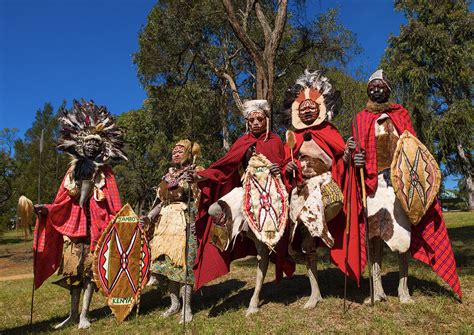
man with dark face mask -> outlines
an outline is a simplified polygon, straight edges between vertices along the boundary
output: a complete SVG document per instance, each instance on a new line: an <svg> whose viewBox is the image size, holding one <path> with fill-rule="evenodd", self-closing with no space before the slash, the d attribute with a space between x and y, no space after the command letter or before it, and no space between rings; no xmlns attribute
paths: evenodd
<svg viewBox="0 0 474 335"><path fill-rule="evenodd" d="M73 158L55 199L52 204L38 204L34 206L38 216L35 235L39 239L35 244L35 288L39 288L43 282L59 268L59 272L63 277L54 283L70 290L71 298L70 316L54 328L61 328L72 323L79 323L79 329L89 328L88 311L95 285L92 279L92 258L98 241L107 224L122 207L112 169L107 163L113 159L126 159L122 149L123 143L121 139L122 133L116 126L113 118L105 108L96 105L91 101L74 102L73 108L69 111L65 110L59 118L60 130L60 137L58 141L58 148L67 152ZM82 290L84 290L83 306L79 316L79 303Z"/></svg>
<svg viewBox="0 0 474 335"><path fill-rule="evenodd" d="M369 78L367 90L368 100L366 108L357 114L353 127L353 137L349 141L349 150L355 151L357 141L361 150L353 154L355 167L364 169L365 175L364 181L367 193L368 226L369 250L373 264L372 269L374 288L374 301L381 301L386 300L386 296L382 286L381 277L381 266L383 243L387 244L393 252L399 252L399 280L398 295L401 303L412 303L407 284L408 272L408 251L414 257L423 262L429 264L438 275L450 285L461 298L461 291L458 277L456 271L454 257L439 204L436 198L419 222L411 222L401 205L399 195L395 193L392 183L391 172L392 162L398 151L399 139L406 130L416 137L408 111L400 104L390 102L391 85L385 76L382 70L378 70ZM365 229L361 229L362 235Z"/></svg>

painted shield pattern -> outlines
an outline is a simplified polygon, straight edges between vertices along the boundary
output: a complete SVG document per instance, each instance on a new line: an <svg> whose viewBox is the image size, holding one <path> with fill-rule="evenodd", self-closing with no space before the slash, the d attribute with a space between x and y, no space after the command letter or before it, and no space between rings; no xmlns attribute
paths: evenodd
<svg viewBox="0 0 474 335"><path fill-rule="evenodd" d="M129 204L126 204L117 214L104 231L98 243L93 265L94 277L97 285L102 293L107 299L108 305L119 322L123 321L139 301L141 291L148 281L150 272L150 251L146 237L144 232L139 224L139 219Z"/></svg>
<svg viewBox="0 0 474 335"><path fill-rule="evenodd" d="M252 155L243 178L243 186L242 213L251 229L258 239L272 249L277 244L284 232L288 214L288 196L282 180L279 176L273 176L270 172L269 167L272 163L262 154Z"/></svg>
<svg viewBox="0 0 474 335"><path fill-rule="evenodd" d="M411 223L415 225L419 223L422 218L431 205L439 190L441 178L441 173L437 162L425 146L414 136L410 132L406 130L398 140L397 146L391 166L391 179L394 191L404 210L409 218Z"/></svg>

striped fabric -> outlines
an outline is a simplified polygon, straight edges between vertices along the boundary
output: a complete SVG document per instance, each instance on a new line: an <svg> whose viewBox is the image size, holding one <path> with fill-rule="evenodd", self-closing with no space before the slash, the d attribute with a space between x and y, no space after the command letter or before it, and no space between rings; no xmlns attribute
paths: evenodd
<svg viewBox="0 0 474 335"><path fill-rule="evenodd" d="M412 225L411 243L410 250L413 257L431 266L434 271L447 283L461 299L462 295L459 279L456 270L456 264L450 241L448 236L446 227L438 201L436 198L431 207L417 226ZM353 126L353 135L356 140L360 142L361 150L365 151L366 162L365 169L365 182L368 196L374 194L377 188L377 177L375 127L375 121L381 115L365 109L357 114ZM392 110L385 111L393 122L398 133L402 134L404 130L409 130L415 137L416 135L412 125L409 113L404 107L398 104L392 104ZM361 252L362 265L365 259L365 253ZM361 229L361 244L363 240L364 229Z"/></svg>

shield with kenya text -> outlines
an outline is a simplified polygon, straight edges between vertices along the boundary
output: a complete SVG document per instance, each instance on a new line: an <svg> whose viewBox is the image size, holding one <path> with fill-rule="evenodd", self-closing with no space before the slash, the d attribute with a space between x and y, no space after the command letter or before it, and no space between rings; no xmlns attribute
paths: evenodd
<svg viewBox="0 0 474 335"><path fill-rule="evenodd" d="M129 204L126 204L111 221L102 234L97 246L93 265L94 279L102 294L107 298L107 302L117 320L121 322L126 318L136 304L139 304L140 295L142 289L146 284L149 278L150 268L150 251L145 233L139 223L139 219L132 209Z"/></svg>
<svg viewBox="0 0 474 335"><path fill-rule="evenodd" d="M391 166L391 179L394 191L403 208L413 225L417 225L432 204L439 190L441 179L441 173L437 162L425 146L414 136L410 132L406 130L398 140L397 146Z"/></svg>
<svg viewBox="0 0 474 335"><path fill-rule="evenodd" d="M288 215L288 195L280 176L271 175L269 167L273 164L262 154L254 154L249 161L246 171L243 177L243 186L242 213L251 229L257 238L271 249L273 249L284 233Z"/></svg>

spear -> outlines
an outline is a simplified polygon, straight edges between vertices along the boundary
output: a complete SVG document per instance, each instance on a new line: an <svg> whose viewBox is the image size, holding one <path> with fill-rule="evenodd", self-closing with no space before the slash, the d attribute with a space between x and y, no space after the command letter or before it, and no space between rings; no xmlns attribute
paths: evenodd
<svg viewBox="0 0 474 335"><path fill-rule="evenodd" d="M363 211L363 215L365 226L365 236L366 252L369 271L369 288L370 292L371 304L373 307L374 303L373 280L372 275L372 264L370 254L369 238L368 219L367 199L366 194L365 178L364 171L363 167L359 168L360 174L362 194ZM356 117L354 117L353 121L356 134L357 151L361 153L359 134L359 130Z"/></svg>
<svg viewBox="0 0 474 335"><path fill-rule="evenodd" d="M33 252L33 279L31 299L30 314L30 331L33 332L33 311L34 301L36 270L35 272L36 259L38 243L39 221L38 219L38 228L36 229L36 233L34 237L35 245ZM41 173L42 155L44 144L44 129L42 129L41 134L39 145L39 159L38 174L37 197L37 203L40 204L41 202Z"/></svg>

